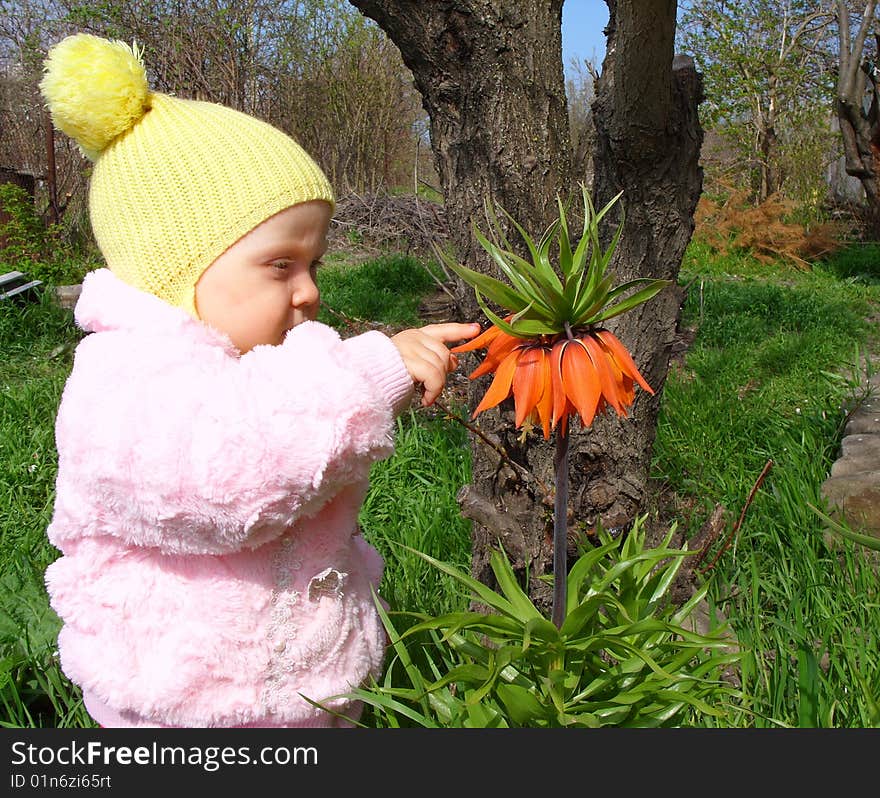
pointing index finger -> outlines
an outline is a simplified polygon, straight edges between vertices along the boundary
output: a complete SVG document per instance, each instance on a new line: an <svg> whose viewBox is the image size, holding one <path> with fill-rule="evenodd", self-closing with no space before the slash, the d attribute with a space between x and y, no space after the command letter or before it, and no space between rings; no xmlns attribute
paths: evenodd
<svg viewBox="0 0 880 798"><path fill-rule="evenodd" d="M422 332L437 340L444 342L451 342L471 339L481 332L481 326L477 323L457 323L452 322L446 323L429 324L421 328Z"/></svg>

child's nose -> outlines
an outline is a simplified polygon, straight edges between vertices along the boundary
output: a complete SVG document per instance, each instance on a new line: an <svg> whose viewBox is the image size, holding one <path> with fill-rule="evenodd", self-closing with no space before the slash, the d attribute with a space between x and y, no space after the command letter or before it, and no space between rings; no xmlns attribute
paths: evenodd
<svg viewBox="0 0 880 798"><path fill-rule="evenodd" d="M297 280L293 288L291 299L291 303L295 308L306 307L316 304L319 300L319 290L313 278L309 275L302 275Z"/></svg>

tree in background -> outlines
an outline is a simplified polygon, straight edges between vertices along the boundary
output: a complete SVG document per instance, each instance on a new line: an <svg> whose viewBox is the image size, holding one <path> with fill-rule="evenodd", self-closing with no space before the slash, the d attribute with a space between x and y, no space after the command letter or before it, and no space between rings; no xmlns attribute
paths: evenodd
<svg viewBox="0 0 880 798"><path fill-rule="evenodd" d="M23 173L32 176L46 175L47 150L51 145L51 125L44 111L37 86L42 72L42 63L45 53L45 29L52 27L58 10L54 4L40 0L0 0L0 168ZM82 182L78 153L75 145L69 142L59 142L61 156L56 176L59 193L75 193Z"/></svg>
<svg viewBox="0 0 880 798"><path fill-rule="evenodd" d="M557 214L556 199L580 195L576 183L586 175L573 173L561 49L561 0L349 0L378 23L398 47L411 72L430 118L431 141L445 197L446 212L458 260L489 274L493 272L474 236L473 223L485 227L484 200L503 208L536 236ZM625 211L623 233L611 266L620 281L641 277L675 279L693 228L692 215L702 186L698 161L702 132L695 112L702 93L698 76L688 58L673 62L676 0L609 0L608 44L592 110L595 129L593 203L600 208L622 190L618 211ZM676 331L681 295L669 288L614 327L658 395L638 397L630 420L604 419L571 439L571 530L582 537L600 520L606 528L627 527L645 507L647 481L660 396ZM552 569L552 499L542 487L553 483L553 448L534 433L525 437L513 432L509 401L481 416L482 433L498 443L505 456L475 440L472 484L461 493L462 511L474 521L472 574L483 582L491 582L490 555L500 541L520 573L529 569L529 589L538 605L549 606L549 590L541 577ZM473 293L461 286L460 302L467 319L481 318ZM485 385L472 384L471 407ZM609 237L621 216L615 215L605 232Z"/></svg>
<svg viewBox="0 0 880 798"><path fill-rule="evenodd" d="M417 149L413 128L423 115L399 55L379 29L342 0L235 0L174 0L111 0L98 4L76 0L0 0L0 124L3 130L0 164L44 177L47 173L47 126L37 88L46 49L69 32L84 31L129 42L135 40L145 51L153 88L181 96L219 102L268 120L300 139L324 167L339 192L373 192L390 186L410 185ZM55 141L60 192L70 193L80 209L84 207L86 165L66 136ZM83 212L80 226L89 229Z"/></svg>
<svg viewBox="0 0 880 798"><path fill-rule="evenodd" d="M864 0L855 4L840 0L834 2L838 33L839 67L837 84L836 111L842 136L847 173L859 179L863 187L868 207L867 217L875 237L880 231L880 115L877 110L880 97L878 89L878 62L880 58L880 38L877 31L876 0ZM873 58L865 55L866 46L871 46L875 54ZM875 40L867 45L870 36Z"/></svg>
<svg viewBox="0 0 880 798"><path fill-rule="evenodd" d="M376 190L381 187L410 185L418 144L415 130L424 116L408 71L404 66L397 49L377 26L355 11L346 0L311 0L298 5L309 8L309 28L304 35L289 36L275 54L277 79L272 92L275 107L269 117L287 121L296 136L303 141L327 171L338 192Z"/></svg>
<svg viewBox="0 0 880 798"><path fill-rule="evenodd" d="M707 100L701 108L701 119L705 128L720 134L736 152L738 164L755 201L760 202L787 186L798 189L804 201L821 185L832 150L833 135L829 126L833 79L830 42L831 20L827 7L812 0L690 0L683 11L678 39L681 52L692 53L704 78Z"/></svg>
<svg viewBox="0 0 880 798"><path fill-rule="evenodd" d="M566 84L566 93L568 102L570 133L572 153L572 167L575 175L592 176L592 155L596 140L595 129L592 118L591 107L595 99L595 86L598 79L598 71L595 65L588 61L578 62L573 60L572 73Z"/></svg>

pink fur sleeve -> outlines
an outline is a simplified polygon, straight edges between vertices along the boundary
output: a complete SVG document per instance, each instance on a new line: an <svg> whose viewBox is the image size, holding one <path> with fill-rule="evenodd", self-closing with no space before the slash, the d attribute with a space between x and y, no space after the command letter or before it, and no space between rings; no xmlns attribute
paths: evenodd
<svg viewBox="0 0 880 798"><path fill-rule="evenodd" d="M391 340L375 331L342 342L330 327L310 322L295 328L280 347L261 346L239 358L201 340L184 339L170 351L165 348L171 339L121 331L94 334L81 343L59 412L56 431L59 454L58 496L53 527L58 538L77 528L77 535L111 534L138 545L157 546L166 551L220 553L258 545L276 536L295 519L314 513L346 487L366 480L371 463L391 453L394 416L412 396L412 382Z"/></svg>

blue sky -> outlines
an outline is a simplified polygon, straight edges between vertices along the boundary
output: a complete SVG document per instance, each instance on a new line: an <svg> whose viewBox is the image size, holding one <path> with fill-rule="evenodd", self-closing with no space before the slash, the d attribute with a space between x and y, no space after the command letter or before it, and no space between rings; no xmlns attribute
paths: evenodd
<svg viewBox="0 0 880 798"><path fill-rule="evenodd" d="M562 28L563 62L567 75L571 71L570 63L573 57L579 60L591 59L600 67L605 51L605 38L603 30L608 20L608 9L604 0L564 0Z"/></svg>

